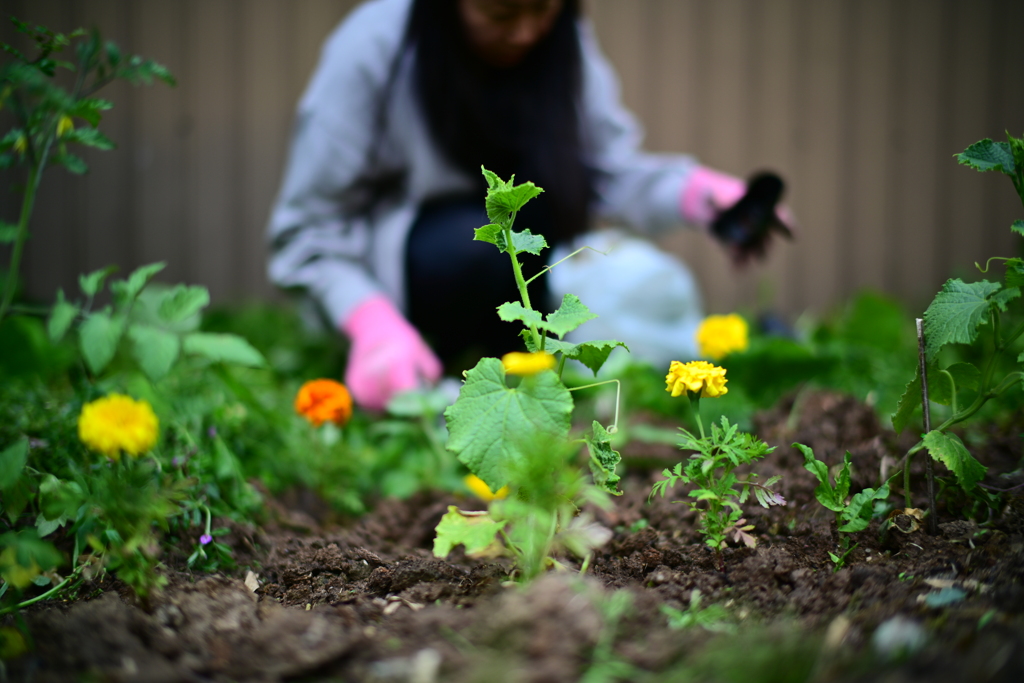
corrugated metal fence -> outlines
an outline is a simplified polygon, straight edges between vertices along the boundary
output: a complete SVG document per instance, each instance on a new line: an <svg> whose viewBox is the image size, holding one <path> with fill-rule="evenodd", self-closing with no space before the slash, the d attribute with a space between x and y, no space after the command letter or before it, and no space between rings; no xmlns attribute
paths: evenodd
<svg viewBox="0 0 1024 683"><path fill-rule="evenodd" d="M1024 214L1007 180L959 167L951 156L979 138L1024 133L1024 53L1019 49L1024 3L1012 0L591 0L585 3L604 48L619 72L625 100L645 125L650 150L691 152L709 165L741 175L763 168L774 168L790 181L789 203L801 223L797 242L777 244L767 263L737 274L718 248L698 233L680 232L664 241L696 270L712 312L760 305L794 316L805 310L823 311L862 286L894 294L914 307L923 307L948 275L968 274L975 259L1020 253L1020 242L1007 227ZM115 104L100 126L120 150L85 155L92 171L82 179L56 169L45 176L24 269L29 293L49 301L58 287L73 291L78 273L115 263L124 270L156 260L169 262L162 279L208 285L218 302L276 296L265 276L264 224L280 178L294 107L316 61L323 38L355 3L343 0L0 0L0 16L14 15L61 30L94 25L125 48L166 64L179 80L178 88L112 86L101 94ZM17 201L6 173L0 195L0 220L16 219Z"/></svg>

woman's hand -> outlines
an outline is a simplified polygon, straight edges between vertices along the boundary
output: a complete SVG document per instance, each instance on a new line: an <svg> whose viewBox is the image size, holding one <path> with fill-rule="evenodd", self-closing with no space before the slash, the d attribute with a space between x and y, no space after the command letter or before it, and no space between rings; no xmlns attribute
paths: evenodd
<svg viewBox="0 0 1024 683"><path fill-rule="evenodd" d="M386 297L378 295L359 305L340 327L351 339L351 347L345 375L345 382L356 402L365 408L376 410L383 409L392 396L402 391L414 389L426 383L433 384L441 377L442 364L416 331Z"/></svg>

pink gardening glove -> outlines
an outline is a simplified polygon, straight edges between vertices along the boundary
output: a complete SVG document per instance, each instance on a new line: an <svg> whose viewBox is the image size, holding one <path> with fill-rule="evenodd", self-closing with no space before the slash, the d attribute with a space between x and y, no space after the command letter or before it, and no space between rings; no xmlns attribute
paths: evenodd
<svg viewBox="0 0 1024 683"><path fill-rule="evenodd" d="M419 387L423 381L434 383L440 378L442 371L441 363L417 332L385 296L378 295L360 304L341 326L352 342L344 381L357 403L368 409L382 410L394 394Z"/></svg>
<svg viewBox="0 0 1024 683"><path fill-rule="evenodd" d="M745 195L747 184L743 179L715 171L702 166L692 172L681 198L681 210L683 218L688 222L703 228L707 229L720 212L738 202Z"/></svg>

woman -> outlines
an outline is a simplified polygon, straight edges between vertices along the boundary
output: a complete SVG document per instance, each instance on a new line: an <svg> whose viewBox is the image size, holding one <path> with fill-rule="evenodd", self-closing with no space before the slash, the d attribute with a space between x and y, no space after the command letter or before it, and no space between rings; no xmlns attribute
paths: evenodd
<svg viewBox="0 0 1024 683"><path fill-rule="evenodd" d="M270 222L270 276L279 286L304 290L318 301L327 316L352 341L345 382L363 407L381 408L394 393L440 378L443 362L450 372L462 371L457 361L466 352L498 354L517 348L516 327L498 320L494 307L517 298L507 257L486 243L472 241L472 230L486 223L481 164L504 178L533 181L546 191L517 217L517 228L544 234L550 244L563 244L587 229L595 217L612 218L650 234L685 222L706 228L718 210L736 202L746 190L742 181L700 166L691 157L647 154L641 151L639 127L620 103L615 75L598 48L590 27L581 20L578 0L370 0L353 11L326 41L319 65L301 101L288 166ZM544 263L534 262L526 270L534 273ZM545 287L542 277L532 287Z"/></svg>

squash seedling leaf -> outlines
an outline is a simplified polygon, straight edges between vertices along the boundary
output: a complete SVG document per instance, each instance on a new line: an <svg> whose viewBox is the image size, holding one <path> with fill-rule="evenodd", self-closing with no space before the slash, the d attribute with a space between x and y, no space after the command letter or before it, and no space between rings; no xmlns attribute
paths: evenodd
<svg viewBox="0 0 1024 683"><path fill-rule="evenodd" d="M444 410L449 433L448 448L494 492L508 483L510 468L526 459L526 439L542 438L561 444L568 436L573 402L570 394L552 370L525 377L516 388L507 387L505 371L501 361L495 358L484 358L466 374L466 380L455 403Z"/></svg>
<svg viewBox="0 0 1024 683"><path fill-rule="evenodd" d="M461 544L465 546L467 555L471 556L486 550L496 543L498 533L503 530L507 522L497 522L487 514L465 514L453 505L449 505L448 510L436 528L436 535L432 553L439 558L447 557L453 548Z"/></svg>
<svg viewBox="0 0 1024 683"><path fill-rule="evenodd" d="M955 155L959 163L973 168L980 171L998 171L1013 177L1016 167L1013 153L1009 142L995 142L988 137L971 145L963 152Z"/></svg>
<svg viewBox="0 0 1024 683"><path fill-rule="evenodd" d="M965 491L970 491L983 477L987 469L972 456L957 435L933 430L925 435L923 440L926 448L933 458L943 463L956 477L959 483Z"/></svg>
<svg viewBox="0 0 1024 683"><path fill-rule="evenodd" d="M956 278L947 281L924 313L924 329L926 340L926 357L930 362L942 347L949 343L971 343L976 339L979 326L986 321L986 315L993 304L989 297L1000 289L1002 285L984 280L968 284Z"/></svg>

